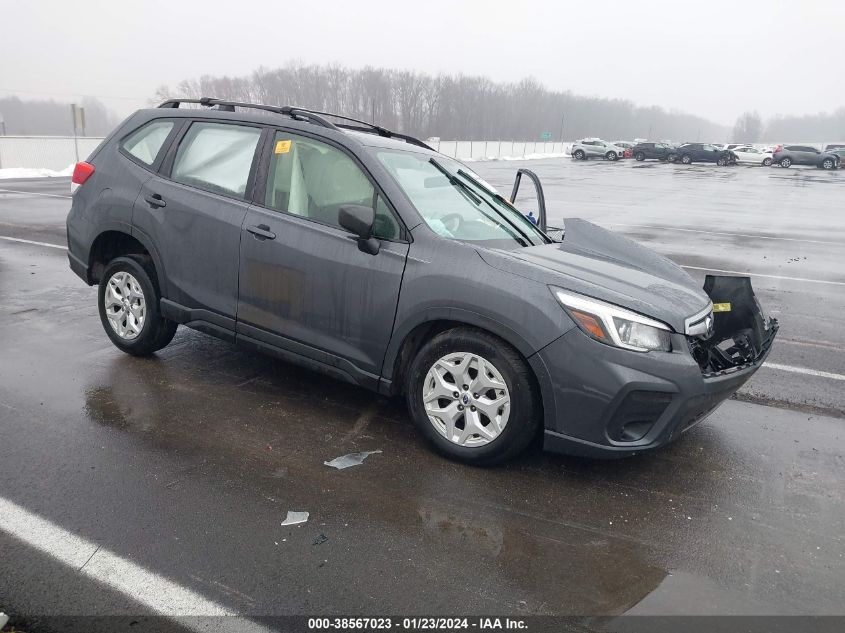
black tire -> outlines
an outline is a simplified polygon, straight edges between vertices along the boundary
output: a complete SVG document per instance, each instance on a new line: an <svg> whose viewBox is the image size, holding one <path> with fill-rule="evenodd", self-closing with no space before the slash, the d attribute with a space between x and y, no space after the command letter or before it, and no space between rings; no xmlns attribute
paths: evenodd
<svg viewBox="0 0 845 633"><path fill-rule="evenodd" d="M612 151L609 151L605 156L606 159L610 161L617 161L618 159L618 154Z"/></svg>
<svg viewBox="0 0 845 633"><path fill-rule="evenodd" d="M826 170L830 170L834 168L835 166L835 162L832 158L827 158L822 161L821 166L822 168Z"/></svg>
<svg viewBox="0 0 845 633"><path fill-rule="evenodd" d="M637 152L634 156L635 160L640 161L640 162L645 160L645 156L643 152Z"/></svg>
<svg viewBox="0 0 845 633"><path fill-rule="evenodd" d="M720 166L726 166L728 163L728 159L723 157L717 160L717 165Z"/></svg>
<svg viewBox="0 0 845 633"><path fill-rule="evenodd" d="M408 372L405 386L408 408L417 427L439 452L450 458L466 463L479 465L499 463L512 459L525 450L537 433L541 423L542 408L534 375L526 362L517 350L496 336L473 327L459 327L442 332L423 345L412 362ZM467 352L481 356L495 367L504 380L511 398L510 413L506 424L498 437L483 446L471 447L461 446L449 440L437 430L429 418L423 402L423 390L427 373L438 360L451 353Z"/></svg>
<svg viewBox="0 0 845 633"><path fill-rule="evenodd" d="M692 158L688 154L684 154L680 159L682 164L689 165L693 163Z"/></svg>
<svg viewBox="0 0 845 633"><path fill-rule="evenodd" d="M665 160L668 162L675 163L677 160L677 154L668 154Z"/></svg>
<svg viewBox="0 0 845 633"><path fill-rule="evenodd" d="M129 354L136 356L146 356L166 346L174 337L178 324L161 316L159 304L161 296L157 285L155 273L149 258L137 255L114 258L106 267L100 280L98 292L98 309L104 330L116 347ZM109 281L116 272L128 272L136 279L144 296L145 308L144 322L140 332L135 338L129 340L121 337L112 326L106 312L104 300Z"/></svg>
<svg viewBox="0 0 845 633"><path fill-rule="evenodd" d="M781 159L779 162L780 167L784 168L788 168L791 166L792 162L793 161L789 158L788 157Z"/></svg>
<svg viewBox="0 0 845 633"><path fill-rule="evenodd" d="M764 167L768 167L772 165L772 159L770 158L765 158L762 163L762 164Z"/></svg>
<svg viewBox="0 0 845 633"><path fill-rule="evenodd" d="M583 150L577 150L573 153L573 157L577 160L583 160L587 157L586 156Z"/></svg>

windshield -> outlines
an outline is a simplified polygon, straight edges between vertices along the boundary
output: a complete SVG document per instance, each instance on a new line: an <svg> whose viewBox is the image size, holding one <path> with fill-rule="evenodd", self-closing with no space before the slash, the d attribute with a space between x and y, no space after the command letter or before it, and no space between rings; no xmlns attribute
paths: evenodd
<svg viewBox="0 0 845 633"><path fill-rule="evenodd" d="M509 249L551 243L549 239L529 220L496 192L494 188L464 165L445 156L432 157L427 155L400 151L382 150L377 152L377 157L392 175L429 227L440 236L450 239L484 244L491 247Z"/></svg>

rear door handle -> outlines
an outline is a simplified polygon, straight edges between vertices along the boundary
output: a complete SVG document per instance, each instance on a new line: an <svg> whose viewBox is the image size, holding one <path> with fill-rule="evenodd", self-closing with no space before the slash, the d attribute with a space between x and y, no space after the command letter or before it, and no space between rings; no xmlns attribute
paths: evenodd
<svg viewBox="0 0 845 633"><path fill-rule="evenodd" d="M271 240L276 238L276 234L268 229L270 229L269 225L262 224L255 226L247 226L246 230L254 235L256 239L262 240L269 239Z"/></svg>
<svg viewBox="0 0 845 633"><path fill-rule="evenodd" d="M162 198L160 194L153 194L145 196L145 201L153 208L161 208L166 206L166 202Z"/></svg>

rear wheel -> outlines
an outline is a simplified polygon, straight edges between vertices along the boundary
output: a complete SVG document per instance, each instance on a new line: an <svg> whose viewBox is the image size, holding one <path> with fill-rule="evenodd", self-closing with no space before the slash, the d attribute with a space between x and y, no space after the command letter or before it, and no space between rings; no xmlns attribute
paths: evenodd
<svg viewBox="0 0 845 633"><path fill-rule="evenodd" d="M835 161L834 160L830 158L825 158L827 159L824 159L821 165L823 169L828 170L833 169L835 165Z"/></svg>
<svg viewBox="0 0 845 633"><path fill-rule="evenodd" d="M783 168L788 168L791 166L792 162L791 158L786 157L784 158L783 158L779 161L779 165Z"/></svg>
<svg viewBox="0 0 845 633"><path fill-rule="evenodd" d="M584 160L586 156L583 150L576 150L573 155L574 158L578 160Z"/></svg>
<svg viewBox="0 0 845 633"><path fill-rule="evenodd" d="M166 346L175 335L177 324L162 317L159 308L160 295L153 281L152 268L144 257L117 257L106 266L99 284L98 305L102 324L111 341L120 349L129 354L139 356L148 355Z"/></svg>
<svg viewBox="0 0 845 633"><path fill-rule="evenodd" d="M772 159L770 158L765 158L762 163L763 166L767 167L772 165Z"/></svg>
<svg viewBox="0 0 845 633"><path fill-rule="evenodd" d="M726 166L728 163L728 159L723 157L722 157L717 160L717 165L720 166Z"/></svg>
<svg viewBox="0 0 845 633"><path fill-rule="evenodd" d="M692 163L692 159L690 155L686 154L684 154L681 158L681 163L687 165L691 164Z"/></svg>
<svg viewBox="0 0 845 633"><path fill-rule="evenodd" d="M617 152L609 151L605 156L606 159L610 161L614 161L618 160L618 156Z"/></svg>
<svg viewBox="0 0 845 633"><path fill-rule="evenodd" d="M491 464L511 459L524 450L534 437L540 424L541 405L531 370L518 352L502 340L486 332L468 327L460 327L440 333L422 347L411 364L406 385L408 406L415 423L422 433L442 453L454 459L473 464Z"/></svg>
<svg viewBox="0 0 845 633"><path fill-rule="evenodd" d="M643 152L637 152L634 157L635 157L635 160L640 161L641 161L645 160L645 156Z"/></svg>

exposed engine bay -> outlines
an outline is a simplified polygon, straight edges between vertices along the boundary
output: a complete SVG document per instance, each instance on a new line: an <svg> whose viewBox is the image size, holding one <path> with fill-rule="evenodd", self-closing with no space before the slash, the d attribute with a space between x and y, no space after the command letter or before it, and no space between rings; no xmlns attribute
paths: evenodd
<svg viewBox="0 0 845 633"><path fill-rule="evenodd" d="M713 323L708 334L688 338L691 353L706 377L730 373L751 365L767 353L779 327L776 319L765 316L753 290L750 277L707 275L703 288L713 302Z"/></svg>

